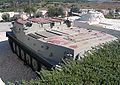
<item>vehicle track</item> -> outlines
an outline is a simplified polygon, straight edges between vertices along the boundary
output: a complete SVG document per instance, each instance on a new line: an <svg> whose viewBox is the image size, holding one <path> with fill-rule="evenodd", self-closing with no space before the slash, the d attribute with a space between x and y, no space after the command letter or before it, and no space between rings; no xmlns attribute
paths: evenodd
<svg viewBox="0 0 120 85"><path fill-rule="evenodd" d="M33 72L31 68L27 66L25 66L23 62L19 59L18 59L17 55L16 55L11 51L8 41L6 37L6 31L9 31L10 23L0 23L0 78L2 78L2 79L5 83L9 82L13 82L17 80L18 80L18 81L23 79L28 81L32 79L35 79L37 75L35 74L37 73Z"/></svg>

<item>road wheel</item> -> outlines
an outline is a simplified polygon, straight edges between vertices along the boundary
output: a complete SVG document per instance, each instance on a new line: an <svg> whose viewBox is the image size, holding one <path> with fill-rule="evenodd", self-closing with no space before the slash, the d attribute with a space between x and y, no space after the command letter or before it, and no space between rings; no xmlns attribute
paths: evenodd
<svg viewBox="0 0 120 85"><path fill-rule="evenodd" d="M14 54L16 51L16 47L14 42L12 44Z"/></svg>
<svg viewBox="0 0 120 85"><path fill-rule="evenodd" d="M23 50L21 48L21 59L24 60L25 60L25 55Z"/></svg>
<svg viewBox="0 0 120 85"><path fill-rule="evenodd" d="M41 65L41 68L45 70L47 70L47 68L43 65Z"/></svg>
<svg viewBox="0 0 120 85"><path fill-rule="evenodd" d="M29 55L30 54L26 54L26 63L30 65L31 65L31 59Z"/></svg>
<svg viewBox="0 0 120 85"><path fill-rule="evenodd" d="M19 57L20 55L20 50L18 46L16 46L16 53Z"/></svg>
<svg viewBox="0 0 120 85"><path fill-rule="evenodd" d="M8 38L9 44L12 51L13 53L13 49L12 44L13 43L11 39Z"/></svg>
<svg viewBox="0 0 120 85"><path fill-rule="evenodd" d="M38 62L34 59L32 57L32 66L34 71L37 71L38 69Z"/></svg>

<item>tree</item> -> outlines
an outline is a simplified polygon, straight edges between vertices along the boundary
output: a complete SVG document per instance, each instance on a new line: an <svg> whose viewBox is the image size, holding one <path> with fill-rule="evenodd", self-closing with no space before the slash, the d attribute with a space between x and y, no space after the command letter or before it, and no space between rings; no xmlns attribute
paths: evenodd
<svg viewBox="0 0 120 85"><path fill-rule="evenodd" d="M34 14L34 17L39 18L39 17L43 17L43 16L42 12L38 12Z"/></svg>
<svg viewBox="0 0 120 85"><path fill-rule="evenodd" d="M64 15L63 8L61 7L49 7L48 10L48 16L51 17L58 17L59 15L63 16Z"/></svg>
<svg viewBox="0 0 120 85"><path fill-rule="evenodd" d="M64 14L63 9L64 8L60 7L58 9L58 15L62 15L63 17Z"/></svg>
<svg viewBox="0 0 120 85"><path fill-rule="evenodd" d="M70 11L70 12L74 12L78 13L79 12L79 8L76 6L72 6L71 10Z"/></svg>
<svg viewBox="0 0 120 85"><path fill-rule="evenodd" d="M7 13L3 13L5 14L2 14L2 19L5 21L9 21L10 17L11 16Z"/></svg>
<svg viewBox="0 0 120 85"><path fill-rule="evenodd" d="M24 10L24 12L31 14L31 13L35 12L35 8L33 7L29 8L31 7L26 7Z"/></svg>
<svg viewBox="0 0 120 85"><path fill-rule="evenodd" d="M116 13L120 12L120 8L116 8L115 11Z"/></svg>
<svg viewBox="0 0 120 85"><path fill-rule="evenodd" d="M67 27L71 27L71 21L69 21L68 18L65 22L67 26Z"/></svg>
<svg viewBox="0 0 120 85"><path fill-rule="evenodd" d="M11 19L11 21L15 21L19 19L21 17L18 15L13 15L15 16L11 17L10 21Z"/></svg>

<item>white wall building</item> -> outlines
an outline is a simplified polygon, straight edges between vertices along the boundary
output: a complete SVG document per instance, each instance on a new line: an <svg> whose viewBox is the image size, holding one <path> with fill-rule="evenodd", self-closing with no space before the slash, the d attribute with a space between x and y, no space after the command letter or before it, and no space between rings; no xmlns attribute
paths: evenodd
<svg viewBox="0 0 120 85"><path fill-rule="evenodd" d="M0 21L4 20L2 18L2 14L4 13L0 13Z"/></svg>
<svg viewBox="0 0 120 85"><path fill-rule="evenodd" d="M78 27L82 27L88 29L103 31L109 34L113 35L117 37L119 37L120 33L120 20L118 19L109 19L105 18L103 14L100 12L91 12L93 13L88 13L81 16L82 17L74 21L74 26Z"/></svg>
<svg viewBox="0 0 120 85"><path fill-rule="evenodd" d="M15 15L19 14L19 12L3 12L4 13L2 14L7 13L11 16L9 17L13 17Z"/></svg>
<svg viewBox="0 0 120 85"><path fill-rule="evenodd" d="M47 12L47 10L42 10L38 9L36 12L36 13L41 12L43 16L45 16Z"/></svg>

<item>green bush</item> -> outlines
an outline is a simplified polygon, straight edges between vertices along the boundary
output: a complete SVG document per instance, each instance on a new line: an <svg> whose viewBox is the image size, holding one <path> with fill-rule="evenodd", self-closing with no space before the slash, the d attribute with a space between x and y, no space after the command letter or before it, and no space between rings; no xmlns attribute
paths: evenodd
<svg viewBox="0 0 120 85"><path fill-rule="evenodd" d="M34 14L34 17L39 18L39 17L43 17L44 15L43 16L42 12L38 12Z"/></svg>
<svg viewBox="0 0 120 85"><path fill-rule="evenodd" d="M29 13L33 13L37 10L33 7L30 7L28 6L24 8L24 12Z"/></svg>
<svg viewBox="0 0 120 85"><path fill-rule="evenodd" d="M61 7L49 7L48 10L48 16L51 17L58 17L59 15L63 16L64 15L63 8Z"/></svg>
<svg viewBox="0 0 120 85"><path fill-rule="evenodd" d="M10 19L10 15L8 13L4 13L3 15L2 13L2 19L5 21L9 21Z"/></svg>
<svg viewBox="0 0 120 85"><path fill-rule="evenodd" d="M70 11L70 12L74 12L78 13L80 8L76 6L73 5Z"/></svg>

